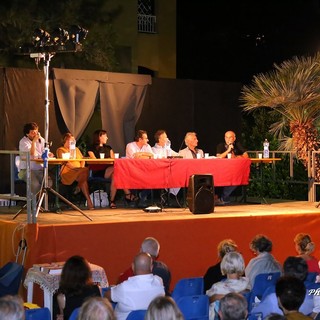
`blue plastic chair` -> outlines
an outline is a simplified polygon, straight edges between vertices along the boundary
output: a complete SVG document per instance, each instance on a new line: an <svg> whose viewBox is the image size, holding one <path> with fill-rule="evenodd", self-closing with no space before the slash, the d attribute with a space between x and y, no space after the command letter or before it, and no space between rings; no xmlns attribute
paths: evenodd
<svg viewBox="0 0 320 320"><path fill-rule="evenodd" d="M195 277L191 278L184 278L179 280L176 284L173 290L172 294L172 298L176 301L181 297L185 296L202 295L204 291L204 284L203 277Z"/></svg>
<svg viewBox="0 0 320 320"><path fill-rule="evenodd" d="M255 299L256 297L261 301L262 298L264 293L267 289L269 287L276 284L276 282L281 275L281 273L279 272L274 272L272 273L268 273L258 274L255 278L254 284L252 289L247 296L248 306L248 310L250 314L250 312L255 303Z"/></svg>
<svg viewBox="0 0 320 320"><path fill-rule="evenodd" d="M200 294L202 295L184 296L179 298L176 303L179 308L183 314L185 319L186 320L208 320L209 318L209 297L206 295Z"/></svg>
<svg viewBox="0 0 320 320"><path fill-rule="evenodd" d="M80 307L79 307L75 309L74 309L69 318L69 320L76 320L78 316L80 311Z"/></svg>
<svg viewBox="0 0 320 320"><path fill-rule="evenodd" d="M17 295L18 293L21 282L23 270L23 266L15 262L9 262L3 266L0 270L0 297L7 295Z"/></svg>
<svg viewBox="0 0 320 320"><path fill-rule="evenodd" d="M51 320L51 316L50 312L48 308L37 308L33 309L30 309L25 311L25 320Z"/></svg>
<svg viewBox="0 0 320 320"><path fill-rule="evenodd" d="M126 320L144 320L145 315L147 310L143 310L142 309L138 310L135 310L130 312Z"/></svg>

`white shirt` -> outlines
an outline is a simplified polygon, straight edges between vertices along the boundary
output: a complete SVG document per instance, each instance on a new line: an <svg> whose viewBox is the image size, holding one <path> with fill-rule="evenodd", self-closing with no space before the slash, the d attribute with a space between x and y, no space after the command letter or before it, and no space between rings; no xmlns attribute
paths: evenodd
<svg viewBox="0 0 320 320"><path fill-rule="evenodd" d="M19 151L26 152L30 152L31 147L32 145L32 141L26 136L24 136L19 142ZM45 142L44 138L40 137L41 142L40 144L37 140L35 147L36 147L36 153L35 155L30 157L32 159L42 158L41 157L44 151L44 146ZM32 160L30 164L31 170L39 170L43 168L43 164L40 164L33 161ZM26 161L21 158L20 160L19 169L26 169Z"/></svg>
<svg viewBox="0 0 320 320"><path fill-rule="evenodd" d="M176 156L179 154L171 149L165 146L160 146L160 145L156 143L152 148L152 152L155 154L157 154L159 158L167 158L169 156Z"/></svg>
<svg viewBox="0 0 320 320"><path fill-rule="evenodd" d="M134 154L138 152L146 152L153 153L152 150L151 146L149 144L145 145L144 145L140 148L135 141L134 142L128 143L126 147L126 157L129 158L134 158Z"/></svg>
<svg viewBox="0 0 320 320"><path fill-rule="evenodd" d="M125 320L131 311L135 310L144 309L146 310L153 299L158 296L165 296L165 293L162 279L158 276L151 274L144 275L139 275L131 277L127 280L116 286L111 288L111 298L113 302L117 302L115 309L115 313L117 320Z"/></svg>

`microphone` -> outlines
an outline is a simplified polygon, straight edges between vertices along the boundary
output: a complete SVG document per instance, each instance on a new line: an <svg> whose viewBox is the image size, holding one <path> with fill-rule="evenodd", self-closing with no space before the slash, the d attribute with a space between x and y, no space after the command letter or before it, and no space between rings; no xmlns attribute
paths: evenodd
<svg viewBox="0 0 320 320"><path fill-rule="evenodd" d="M234 147L232 143L230 144L229 145L233 151Z"/></svg>

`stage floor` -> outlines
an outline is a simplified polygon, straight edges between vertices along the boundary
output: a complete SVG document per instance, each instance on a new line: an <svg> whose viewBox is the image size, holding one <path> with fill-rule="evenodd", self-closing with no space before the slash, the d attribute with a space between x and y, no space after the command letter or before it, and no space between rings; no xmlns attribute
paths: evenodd
<svg viewBox="0 0 320 320"><path fill-rule="evenodd" d="M40 212L37 219L38 225L55 224L65 224L102 223L106 223L138 221L146 221L190 219L207 219L256 216L279 215L309 214L320 213L320 208L316 208L317 203L313 203L305 201L283 201L269 200L268 204L250 203L233 204L222 206L215 206L214 212L210 214L194 214L187 208L165 208L160 212L148 213L139 208L121 207L116 209L102 208L97 208L94 210L87 210L83 207L80 208L94 221L89 221L86 217L79 212L63 206L61 213L50 212ZM25 209L14 220L11 220L20 207L15 206L10 208L6 207L0 207L0 220L20 222L27 222L27 217Z"/></svg>

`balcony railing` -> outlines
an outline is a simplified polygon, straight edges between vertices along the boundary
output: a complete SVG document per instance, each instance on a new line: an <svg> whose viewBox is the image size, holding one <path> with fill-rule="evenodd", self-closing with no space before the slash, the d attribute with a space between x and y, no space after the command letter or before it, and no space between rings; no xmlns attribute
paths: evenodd
<svg viewBox="0 0 320 320"><path fill-rule="evenodd" d="M138 32L143 33L152 33L152 34L156 33L156 16L150 15L148 15L138 14Z"/></svg>

